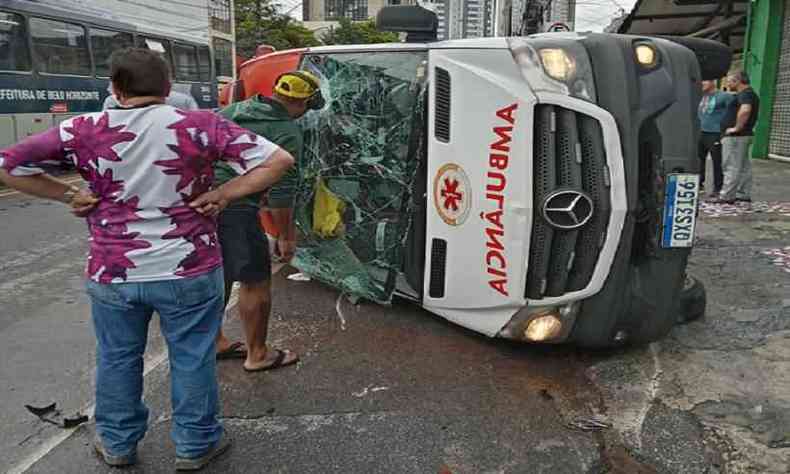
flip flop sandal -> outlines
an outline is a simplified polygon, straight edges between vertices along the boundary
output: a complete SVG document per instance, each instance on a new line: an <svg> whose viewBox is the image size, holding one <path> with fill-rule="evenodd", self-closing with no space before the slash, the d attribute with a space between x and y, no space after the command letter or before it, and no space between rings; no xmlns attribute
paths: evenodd
<svg viewBox="0 0 790 474"><path fill-rule="evenodd" d="M216 353L216 360L242 359L246 359L247 355L247 351L243 342L235 342L226 349Z"/></svg>
<svg viewBox="0 0 790 474"><path fill-rule="evenodd" d="M247 372L256 372L267 371L276 369L296 364L299 360L298 356L291 360L286 362L285 360L287 356L293 353L288 350L282 351L284 350L276 349L277 355L275 359L271 364L263 366L259 368L251 369L243 368Z"/></svg>

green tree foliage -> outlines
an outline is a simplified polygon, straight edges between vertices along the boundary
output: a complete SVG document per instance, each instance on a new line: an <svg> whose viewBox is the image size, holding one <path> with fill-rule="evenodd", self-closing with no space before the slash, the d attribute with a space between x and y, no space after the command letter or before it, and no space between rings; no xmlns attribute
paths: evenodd
<svg viewBox="0 0 790 474"><path fill-rule="evenodd" d="M237 51L241 57L249 58L254 55L256 47L261 44L267 44L273 46L278 50L314 46L320 44L311 31L289 16L283 14L278 11L275 3L270 0L235 0L235 7Z"/></svg>
<svg viewBox="0 0 790 474"><path fill-rule="evenodd" d="M347 18L340 18L338 27L334 28L322 35L321 39L323 43L328 45L341 44L366 44L381 43L398 42L399 38L397 34L392 32L383 32L376 29L374 20L358 22L353 22Z"/></svg>
<svg viewBox="0 0 790 474"><path fill-rule="evenodd" d="M278 11L276 2L272 0L235 0L237 53L246 59L253 56L258 45L267 44L279 50L315 46L322 44L364 44L396 42L400 39L396 33L377 31L374 20L354 22L347 18L341 18L338 26L324 33L319 41L312 32L293 18Z"/></svg>

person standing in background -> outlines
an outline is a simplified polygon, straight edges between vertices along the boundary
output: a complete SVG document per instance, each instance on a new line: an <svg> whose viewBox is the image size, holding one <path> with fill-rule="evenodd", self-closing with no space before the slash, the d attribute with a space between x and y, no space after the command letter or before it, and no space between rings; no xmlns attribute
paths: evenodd
<svg viewBox="0 0 790 474"><path fill-rule="evenodd" d="M721 124L730 102L734 100L734 96L717 90L715 81L707 80L702 82L702 89L703 95L698 108L698 115L701 127L701 135L699 143L699 155L701 167L700 176L701 187L704 187L706 180L706 165L708 153L710 154L713 167L713 187L708 197L717 197L721 190L723 183L721 137Z"/></svg>
<svg viewBox="0 0 790 474"><path fill-rule="evenodd" d="M759 111L759 98L750 85L749 77L745 72L741 71L728 78L730 86L736 93L735 98L728 106L727 111L722 122L722 158L724 181L719 197L714 201L720 203L733 204L737 201L744 202L751 202L752 171L749 150Z"/></svg>

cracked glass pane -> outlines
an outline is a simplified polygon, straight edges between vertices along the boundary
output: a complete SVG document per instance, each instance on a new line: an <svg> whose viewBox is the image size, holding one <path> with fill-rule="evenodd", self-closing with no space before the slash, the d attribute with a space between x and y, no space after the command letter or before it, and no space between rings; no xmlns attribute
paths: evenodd
<svg viewBox="0 0 790 474"><path fill-rule="evenodd" d="M305 135L305 148L301 170L301 180L296 202L296 222L302 239L293 264L302 271L351 295L382 303L390 302L397 276L403 269L403 250L413 215L411 198L416 173L424 154L426 91L425 75L427 60L427 52L368 52L308 55L302 67L319 76L327 105L321 110L306 114L301 121Z"/></svg>

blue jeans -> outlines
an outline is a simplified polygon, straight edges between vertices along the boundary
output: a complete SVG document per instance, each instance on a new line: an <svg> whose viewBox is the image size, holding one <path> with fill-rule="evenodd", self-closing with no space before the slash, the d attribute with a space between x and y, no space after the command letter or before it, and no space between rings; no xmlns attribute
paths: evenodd
<svg viewBox="0 0 790 474"><path fill-rule="evenodd" d="M97 431L106 450L112 455L125 455L133 452L147 430L148 409L142 400L143 386L143 356L146 346L149 324L154 310L159 314L161 330L168 346L171 380L171 400L173 412L172 434L177 456L191 458L201 456L221 439L223 429L217 418L219 405L216 375L215 340L220 327L224 300L224 286L222 268L203 275L184 279L139 283L101 284L91 281L86 284L91 301L93 319L97 341L97 368L95 416Z"/></svg>

